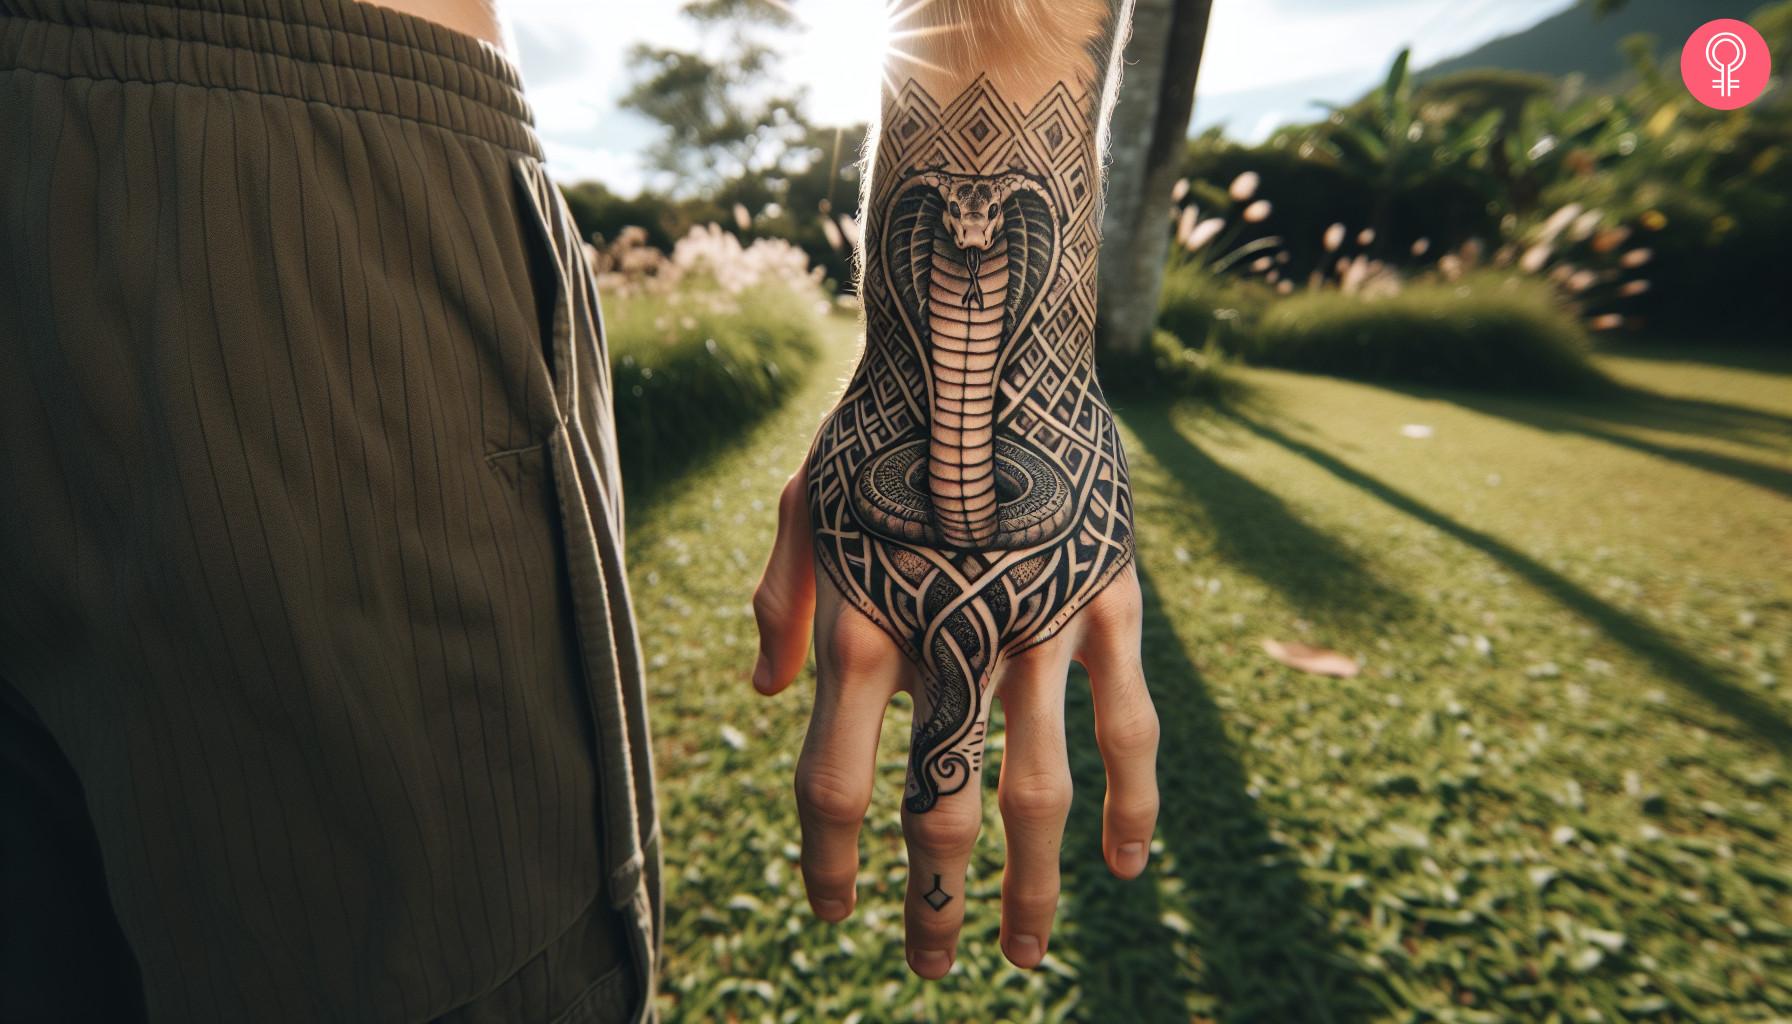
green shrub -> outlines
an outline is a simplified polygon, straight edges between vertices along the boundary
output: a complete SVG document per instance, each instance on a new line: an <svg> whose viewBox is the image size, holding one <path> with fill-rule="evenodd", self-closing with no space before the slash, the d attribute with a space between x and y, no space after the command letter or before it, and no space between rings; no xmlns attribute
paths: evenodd
<svg viewBox="0 0 1792 1024"><path fill-rule="evenodd" d="M1242 383L1232 371L1232 360L1212 342L1199 349L1187 346L1168 330L1159 329L1153 332L1145 351L1135 356L1123 356L1113 353L1103 354L1100 377L1104 391L1112 395L1133 398L1165 396L1174 397L1195 397L1221 402L1238 394Z"/></svg>
<svg viewBox="0 0 1792 1024"><path fill-rule="evenodd" d="M1176 263L1166 270L1159 302L1158 326L1168 332L1190 349L1204 349L1211 346L1232 354L1241 353L1253 324L1273 297L1267 289L1251 283L1217 276L1192 263Z"/></svg>
<svg viewBox="0 0 1792 1024"><path fill-rule="evenodd" d="M653 486L687 467L692 460L776 408L799 383L820 354L821 293L804 278L800 286L764 283L732 295L703 276L683 279L674 290L621 296L606 300L606 318L613 365L617 431L623 475L630 486Z"/></svg>
<svg viewBox="0 0 1792 1024"><path fill-rule="evenodd" d="M1332 291L1304 292L1274 305L1259 321L1247 351L1252 362L1354 378L1485 389L1566 391L1594 388L1605 380L1588 358L1591 343L1574 314L1563 307L1547 283L1486 273L1458 281L1409 284L1396 294L1374 297Z"/></svg>

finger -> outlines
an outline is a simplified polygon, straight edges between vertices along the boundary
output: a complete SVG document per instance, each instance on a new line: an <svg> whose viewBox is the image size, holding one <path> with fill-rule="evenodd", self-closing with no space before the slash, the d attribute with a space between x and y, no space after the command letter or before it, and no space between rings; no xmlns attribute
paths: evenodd
<svg viewBox="0 0 1792 1024"><path fill-rule="evenodd" d="M908 961L913 972L927 979L942 978L952 967L965 910L965 875L981 822L981 771L989 708L988 691L960 659L953 662L952 670L941 671L937 657L924 667L914 691L915 723L911 738L909 778L904 804L903 825L909 856L909 874L905 909ZM956 654L956 643L943 637L929 648L943 646Z"/></svg>
<svg viewBox="0 0 1792 1024"><path fill-rule="evenodd" d="M796 795L803 835L801 865L809 902L818 916L833 923L846 918L854 906L859 862L858 835L871 798L879 733L888 702L901 685L909 666L897 647L874 623L839 599L831 584L824 584L819 624L824 631L818 644L818 683L811 721L797 768Z"/></svg>
<svg viewBox="0 0 1792 1024"><path fill-rule="evenodd" d="M1121 878L1134 878L1144 870L1159 808L1155 761L1159 742L1159 722L1145 683L1140 648L1142 605L1136 575L1129 569L1090 605L1079 659L1090 674L1098 743L1106 767L1107 786L1103 814L1103 853L1112 873Z"/></svg>
<svg viewBox="0 0 1792 1024"><path fill-rule="evenodd" d="M1037 967L1045 954L1060 892L1059 864L1064 829L1072 798L1072 783L1065 740L1064 697L1069 661L1069 646L1051 642L1019 656L1005 666L998 690L1004 710L1005 747L997 796L1006 835L1007 855L1002 891L1001 946L1009 961L1022 968Z"/></svg>
<svg viewBox="0 0 1792 1024"><path fill-rule="evenodd" d="M774 545L752 602L760 636L760 651L753 675L753 684L761 693L774 694L786 688L801 670L806 656L815 606L815 576L807 498L807 474L805 466L794 475L780 494L778 527Z"/></svg>

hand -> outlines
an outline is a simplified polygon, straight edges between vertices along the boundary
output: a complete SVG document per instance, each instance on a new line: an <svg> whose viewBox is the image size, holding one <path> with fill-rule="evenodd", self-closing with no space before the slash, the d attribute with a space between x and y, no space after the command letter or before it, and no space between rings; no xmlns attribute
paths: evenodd
<svg viewBox="0 0 1792 1024"><path fill-rule="evenodd" d="M1103 816L1103 856L1115 876L1131 879L1144 870L1158 809L1155 765L1159 724L1143 676L1140 655L1141 596L1136 576L1129 565L1054 637L1002 662L994 673L993 694L1003 703L1006 737L998 799L1008 842L1002 894L1001 948L1012 964L1031 969L1044 957L1059 894L1059 854L1072 791L1065 741L1064 696L1069 663L1074 659L1088 670L1094 697L1097 739L1106 767L1108 784ZM846 601L828 578L816 579L806 467L788 482L780 498L777 540L753 601L762 643L753 685L768 696L785 690L804 666L813 622L818 682L810 728L798 764L795 789L803 833L801 866L811 906L824 921L843 921L855 906L859 830L871 802L878 739L887 705L899 689L915 696L917 725L927 720L919 670L886 632ZM964 910L964 875L982 820L981 785L967 784L924 813L905 808L903 824L911 862L905 910L908 962L922 978L943 978L954 961ZM985 700L968 760L980 766L989 703Z"/></svg>
<svg viewBox="0 0 1792 1024"><path fill-rule="evenodd" d="M754 683L768 694L786 687L801 668L813 620L819 685L797 777L805 881L814 910L830 922L845 918L855 901L859 827L868 808L884 709L898 690L911 693L915 710L902 818L911 860L905 911L909 965L925 978L950 971L965 910L965 873L982 818L981 777L991 705L1001 699L1008 734L998 794L1009 842L1003 889L1002 949L1014 964L1032 968L1044 955L1059 890L1059 847L1072 793L1062 712L1069 661L1082 661L1092 676L1099 742L1109 775L1103 841L1110 869L1128 879L1143 870L1156 815L1156 722L1140 660L1141 598L1134 570L1131 496L1117 428L1095 381L1092 357L1099 208L1094 66L1077 57L1030 63L1031 77L944 74L931 85L914 78L889 92L866 203L861 293L867 330L863 358L781 501L777 545L754 601L763 645Z"/></svg>

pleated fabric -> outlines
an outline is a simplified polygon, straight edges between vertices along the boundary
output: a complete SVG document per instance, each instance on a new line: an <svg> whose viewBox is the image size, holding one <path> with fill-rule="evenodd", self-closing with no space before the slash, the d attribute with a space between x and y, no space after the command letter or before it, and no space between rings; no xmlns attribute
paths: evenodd
<svg viewBox="0 0 1792 1024"><path fill-rule="evenodd" d="M0 788L0 1020L111 1018L136 1000L150 1019L178 1021L421 1021L439 1018L533 1020L643 1020L653 986L659 922L659 857L641 671L626 583L608 372L595 291L567 210L544 173L516 73L491 47L418 19L344 0L0 0L0 697ZM98 965L116 936L136 976Z"/></svg>

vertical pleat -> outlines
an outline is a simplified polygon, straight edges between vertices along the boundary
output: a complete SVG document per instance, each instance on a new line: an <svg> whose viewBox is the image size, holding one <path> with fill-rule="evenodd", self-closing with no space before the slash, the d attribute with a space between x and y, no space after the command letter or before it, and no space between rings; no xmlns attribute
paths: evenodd
<svg viewBox="0 0 1792 1024"><path fill-rule="evenodd" d="M498 64L431 29L329 0L280 0L291 21L253 17L243 0L165 7L0 0L0 580L0 681L20 694L80 782L106 876L95 881L137 961L151 1018L182 1021L428 1020L517 983L498 1003L547 1012L580 968L553 945L579 923L578 959L623 963L622 933L586 910L634 903L654 831L640 671L621 560L621 509L596 304L576 239L538 163L514 87ZM572 320L564 338L543 338L545 295ZM79 977L35 978L41 996ZM532 192L513 176L520 160L535 178Z"/></svg>

